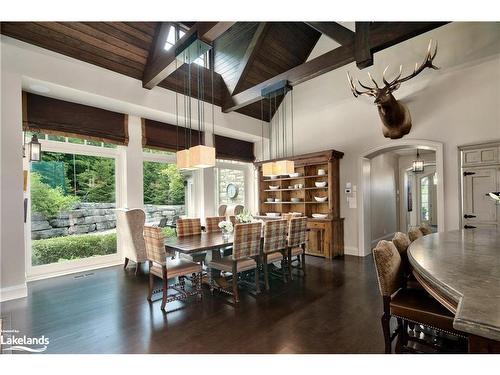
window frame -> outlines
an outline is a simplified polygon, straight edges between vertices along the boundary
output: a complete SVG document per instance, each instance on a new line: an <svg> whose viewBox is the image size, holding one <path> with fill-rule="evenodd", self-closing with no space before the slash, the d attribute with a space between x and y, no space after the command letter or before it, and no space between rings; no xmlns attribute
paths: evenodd
<svg viewBox="0 0 500 375"><path fill-rule="evenodd" d="M52 277L101 268L122 264L123 258L121 248L117 245L117 253L82 259L69 260L65 262L33 266L32 261L31 218L31 189L30 174L28 173L27 185L24 194L24 198L28 198L28 208L26 218L24 242L25 240L25 253L26 279L28 282ZM53 152L91 156L111 158L115 160L115 201L116 207L121 207L124 200L124 190L121 184L123 180L124 150L126 150L127 146L118 146L115 148L110 148L90 145L40 139L42 152ZM23 158L23 169L28 171L30 170L29 157Z"/></svg>

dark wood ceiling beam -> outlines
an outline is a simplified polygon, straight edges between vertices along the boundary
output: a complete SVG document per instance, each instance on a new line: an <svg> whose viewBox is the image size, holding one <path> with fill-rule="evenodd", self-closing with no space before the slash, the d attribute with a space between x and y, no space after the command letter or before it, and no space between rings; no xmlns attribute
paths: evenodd
<svg viewBox="0 0 500 375"><path fill-rule="evenodd" d="M236 93L241 90L241 87L247 76L249 69L254 60L256 55L259 50L266 35L269 29L270 25L266 22L261 22L257 28L248 46L244 55L239 64L238 69L236 73L237 81L232 93Z"/></svg>
<svg viewBox="0 0 500 375"><path fill-rule="evenodd" d="M175 49L187 40L194 34L197 34L198 38L208 43L212 43L216 39L234 24L234 22L197 22L194 26L189 29L183 37L179 39L175 45L167 51L162 50L152 61L148 61L145 68L143 78L143 87L149 89L153 88L175 71L180 66L176 62ZM156 46L151 47L156 49Z"/></svg>
<svg viewBox="0 0 500 375"><path fill-rule="evenodd" d="M355 43L341 46L316 58L276 76L233 96L225 98L222 109L225 113L237 110L260 100L262 89L283 80L287 80L293 86L355 61ZM447 22L390 22L386 23L370 23L368 40L370 45L366 48L373 53L381 50L446 24Z"/></svg>
<svg viewBox="0 0 500 375"><path fill-rule="evenodd" d="M336 22L306 22L308 25L324 35L332 39L341 45L351 44L354 40L354 32Z"/></svg>
<svg viewBox="0 0 500 375"><path fill-rule="evenodd" d="M223 106L223 112L227 113L241 108L245 106L256 102L261 99L261 92L264 88L283 80L287 80L291 86L294 86L354 61L353 43L349 45L341 46L318 57L265 81L242 92L226 99L226 101Z"/></svg>
<svg viewBox="0 0 500 375"><path fill-rule="evenodd" d="M359 69L362 69L367 67L373 65L373 54L371 50L370 35L370 22L355 22L355 26L354 51L356 64Z"/></svg>

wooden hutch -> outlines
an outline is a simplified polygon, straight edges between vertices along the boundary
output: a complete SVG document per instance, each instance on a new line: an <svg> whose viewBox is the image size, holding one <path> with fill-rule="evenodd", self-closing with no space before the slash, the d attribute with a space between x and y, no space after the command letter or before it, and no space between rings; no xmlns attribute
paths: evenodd
<svg viewBox="0 0 500 375"><path fill-rule="evenodd" d="M259 175L259 215L264 216L268 213L274 212L282 214L292 212L298 212L308 217L308 241L306 247L306 254L324 257L330 259L344 254L343 218L340 217L340 203L339 162L344 153L334 150L330 150L286 158L295 162L295 172L301 174L297 177L281 176L272 178L262 176L262 164L273 160L255 162ZM313 214L326 214L327 218L321 219L312 217ZM317 187L314 182L326 182L326 187ZM318 202L315 197L327 197L326 201ZM279 199L278 202L269 202L267 198ZM324 175L317 174L320 169L325 171ZM279 186L279 189L271 189L270 186Z"/></svg>

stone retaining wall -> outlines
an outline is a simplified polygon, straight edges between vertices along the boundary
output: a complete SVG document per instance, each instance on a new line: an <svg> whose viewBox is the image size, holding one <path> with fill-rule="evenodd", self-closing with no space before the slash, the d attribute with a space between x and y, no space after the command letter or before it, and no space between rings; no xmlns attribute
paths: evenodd
<svg viewBox="0 0 500 375"><path fill-rule="evenodd" d="M72 210L65 212L61 212L56 218L48 220L40 213L32 213L31 222L31 227L32 239L35 240L77 234L81 234L102 232L116 228L115 203L77 203ZM146 219L147 222L158 222L163 218L170 220L175 216L183 215L185 212L185 205L145 205Z"/></svg>

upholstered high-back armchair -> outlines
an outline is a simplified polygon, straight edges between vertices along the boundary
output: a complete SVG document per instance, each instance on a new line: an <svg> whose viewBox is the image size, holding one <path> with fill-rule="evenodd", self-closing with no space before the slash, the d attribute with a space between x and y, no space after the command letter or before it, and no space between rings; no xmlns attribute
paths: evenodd
<svg viewBox="0 0 500 375"><path fill-rule="evenodd" d="M126 268L130 260L136 263L136 274L139 272L141 263L146 262L146 255L145 242L143 234L143 230L145 222L145 212L141 209L116 209L117 225L117 233L119 237L119 243L124 256L124 268Z"/></svg>
<svg viewBox="0 0 500 375"><path fill-rule="evenodd" d="M305 253L307 237L307 217L293 217L293 216L289 219L288 230L288 257L289 275L290 279L294 279L292 277L291 270L293 258L296 257L296 259L299 263L299 269L302 270L303 275L305 275Z"/></svg>

